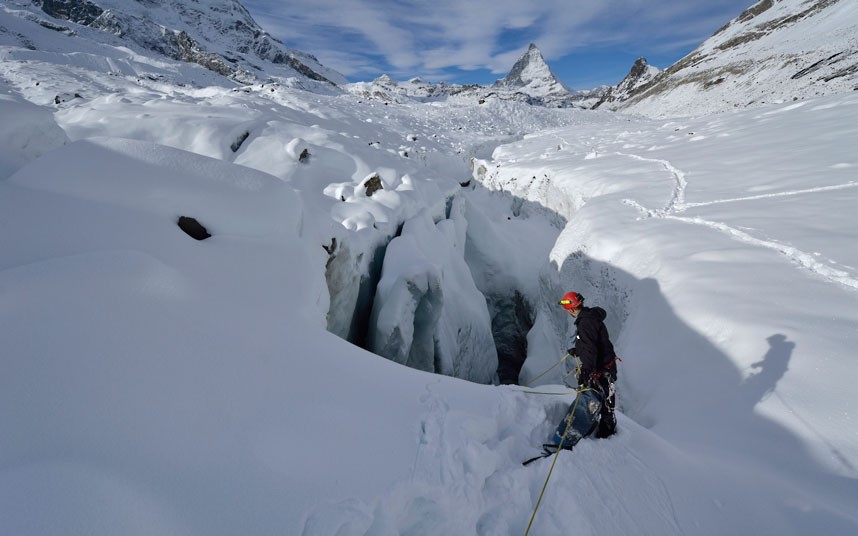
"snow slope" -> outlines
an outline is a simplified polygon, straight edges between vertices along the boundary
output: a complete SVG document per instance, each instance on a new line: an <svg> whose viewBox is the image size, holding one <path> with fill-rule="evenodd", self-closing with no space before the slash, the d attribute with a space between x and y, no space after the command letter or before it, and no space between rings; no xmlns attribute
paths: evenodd
<svg viewBox="0 0 858 536"><path fill-rule="evenodd" d="M563 291L574 289L609 311L608 325L621 357L619 434L607 440L586 440L559 456L530 534L854 534L858 528L858 439L853 352L858 338L858 260L855 249L858 98L854 93L693 119L653 121L607 113L530 107L515 102L391 104L312 94L269 83L230 88L206 83L208 71L92 44L76 50L67 36L5 17L0 66L2 119L17 117L15 134L0 136L0 432L0 534L228 534L373 535L524 534L552 460L521 467L553 429L572 399L557 368L539 379L537 389L479 384L403 366L350 344L371 312L369 294L386 289L376 257L400 273L432 275L450 308L437 333L449 334L467 321L484 326L514 291L529 307L528 358L521 380L529 381L560 359L572 333L570 319L554 304ZM196 242L175 225L180 216L196 217L213 236ZM412 302L404 298L387 301L399 312ZM402 314L403 325L429 326Z"/></svg>
<svg viewBox="0 0 858 536"><path fill-rule="evenodd" d="M848 92L858 86L858 4L850 0L759 0L688 55L636 91L623 103L610 104L612 108L657 117L697 115Z"/></svg>
<svg viewBox="0 0 858 536"><path fill-rule="evenodd" d="M858 275L851 207L856 202L855 157L851 148L856 132L848 118L856 112L857 96L847 95L689 121L637 123L572 133L566 130L539 135L495 151L495 169L485 183L564 211L561 200L515 180L524 172L547 176L555 189L566 191L576 207L551 254L559 268L560 279L615 311L613 332L620 332L620 343L631 356L622 367L635 384L625 383L625 412L676 443L698 442L707 450L736 450L736 456L755 455L771 464L785 448L776 435L764 440L753 432L762 416L796 433L799 445L830 473L853 479L856 442L849 348L856 336ZM812 416L815 399L823 413ZM726 427L738 428L738 434L724 433Z"/></svg>
<svg viewBox="0 0 858 536"><path fill-rule="evenodd" d="M273 78L285 80L296 86L324 92L332 92L334 84L343 84L347 81L341 74L323 66L311 55L285 46L262 29L238 0L197 0L190 2L179 0L164 0L135 2L111 0L9 0L4 7L6 14L37 23L43 27L81 40L110 43L116 46L128 47L144 54L197 64L226 77L246 83Z"/></svg>

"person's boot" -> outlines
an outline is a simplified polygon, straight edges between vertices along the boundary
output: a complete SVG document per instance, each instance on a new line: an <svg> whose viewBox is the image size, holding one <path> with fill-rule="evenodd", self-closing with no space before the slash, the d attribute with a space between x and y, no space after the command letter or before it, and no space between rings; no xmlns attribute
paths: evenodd
<svg viewBox="0 0 858 536"><path fill-rule="evenodd" d="M596 432L595 437L601 439L609 437L616 433L616 421L614 416L612 415L610 416L614 418L606 418L606 416L603 416L599 424L598 428Z"/></svg>

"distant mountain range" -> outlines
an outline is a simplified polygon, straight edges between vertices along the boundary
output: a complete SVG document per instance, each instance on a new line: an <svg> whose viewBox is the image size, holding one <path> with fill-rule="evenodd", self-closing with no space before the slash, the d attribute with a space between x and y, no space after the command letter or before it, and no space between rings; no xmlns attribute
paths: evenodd
<svg viewBox="0 0 858 536"><path fill-rule="evenodd" d="M289 48L262 29L238 0L31 0L30 9L22 14L48 28L68 34L76 34L84 27L102 32L105 40L110 36L127 45L176 60L199 64L217 73L243 83L247 83L271 77L299 78L321 84L340 85L348 82L341 74L320 64L312 55ZM16 2L25 10L28 3Z"/></svg>
<svg viewBox="0 0 858 536"><path fill-rule="evenodd" d="M384 74L371 82L349 83L341 74L322 65L314 56L288 47L262 29L238 0L9 0L6 11L68 36L85 35L93 40L199 65L242 84L271 79L290 80L292 85L313 91L347 91L364 98L394 102L460 99L484 103L494 99L519 101L549 107L597 108L659 116L711 113L771 102L781 102L858 89L858 3L854 0L761 0L719 30L689 55L662 71L648 64L645 58L638 59L618 85L577 92L566 87L550 69L536 45L531 44L505 77L490 85L431 83L419 78L399 82ZM27 47L27 36L17 36L18 43Z"/></svg>
<svg viewBox="0 0 858 536"><path fill-rule="evenodd" d="M516 62L508 74L491 85L430 83L418 77L401 83L384 74L371 82L361 82L348 85L347 89L354 94L364 97L399 102L410 100L422 101L455 98L475 100L481 104L493 99L512 100L550 107L572 107L589 108L599 101L607 87L591 91L571 91L555 75L545 61L537 46L531 43L526 51Z"/></svg>

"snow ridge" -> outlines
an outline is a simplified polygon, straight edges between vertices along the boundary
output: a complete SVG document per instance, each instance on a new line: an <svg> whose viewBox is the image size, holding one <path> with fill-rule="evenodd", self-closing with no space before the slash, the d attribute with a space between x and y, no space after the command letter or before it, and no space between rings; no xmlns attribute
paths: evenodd
<svg viewBox="0 0 858 536"><path fill-rule="evenodd" d="M321 65L314 56L286 47L262 29L238 0L200 0L190 3L179 0L164 0L156 2L130 2L121 0L36 0L32 3L49 16L69 23L95 29L117 37L120 41L178 60L199 64L219 74L247 83L270 77L299 78L310 88L315 82L330 85L347 83L342 75Z"/></svg>
<svg viewBox="0 0 858 536"><path fill-rule="evenodd" d="M442 82L435 84L416 78L403 82L399 82L385 74L368 83L363 81L346 86L351 93L360 97L395 102L427 102L443 100L484 104L493 100L510 101L555 108L591 108L608 88L600 88L596 90L575 92L567 88L550 69L537 46L531 43L525 53L519 58L505 77L488 86L473 84L449 84Z"/></svg>
<svg viewBox="0 0 858 536"><path fill-rule="evenodd" d="M545 97L549 95L561 95L566 96L569 92L568 88L559 80L546 63L541 52L535 44L531 43L525 53L519 58L505 77L495 82L494 87L501 89L508 89L524 91L533 96Z"/></svg>
<svg viewBox="0 0 858 536"><path fill-rule="evenodd" d="M658 117L701 114L842 93L858 87L858 4L849 0L761 0L726 25L687 56L616 102L608 104L611 108Z"/></svg>

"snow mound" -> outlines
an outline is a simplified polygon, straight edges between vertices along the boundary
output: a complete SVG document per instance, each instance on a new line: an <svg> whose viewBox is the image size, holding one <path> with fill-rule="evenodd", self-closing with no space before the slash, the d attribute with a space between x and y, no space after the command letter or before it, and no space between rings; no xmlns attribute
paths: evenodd
<svg viewBox="0 0 858 536"><path fill-rule="evenodd" d="M133 140L105 138L94 138L79 141L52 152L10 178L10 182L32 188L130 209L149 211L171 218L184 215L197 218L213 234L224 233L247 236L265 236L277 233L296 232L301 214L301 205L293 190L279 180L264 173L152 143ZM69 176L70 165L74 172L74 179Z"/></svg>
<svg viewBox="0 0 858 536"><path fill-rule="evenodd" d="M8 177L27 163L41 155L67 143L68 139L65 133L57 124L52 115L51 110L16 98L6 94L0 94L0 115L3 119L3 127L0 131L0 180Z"/></svg>

